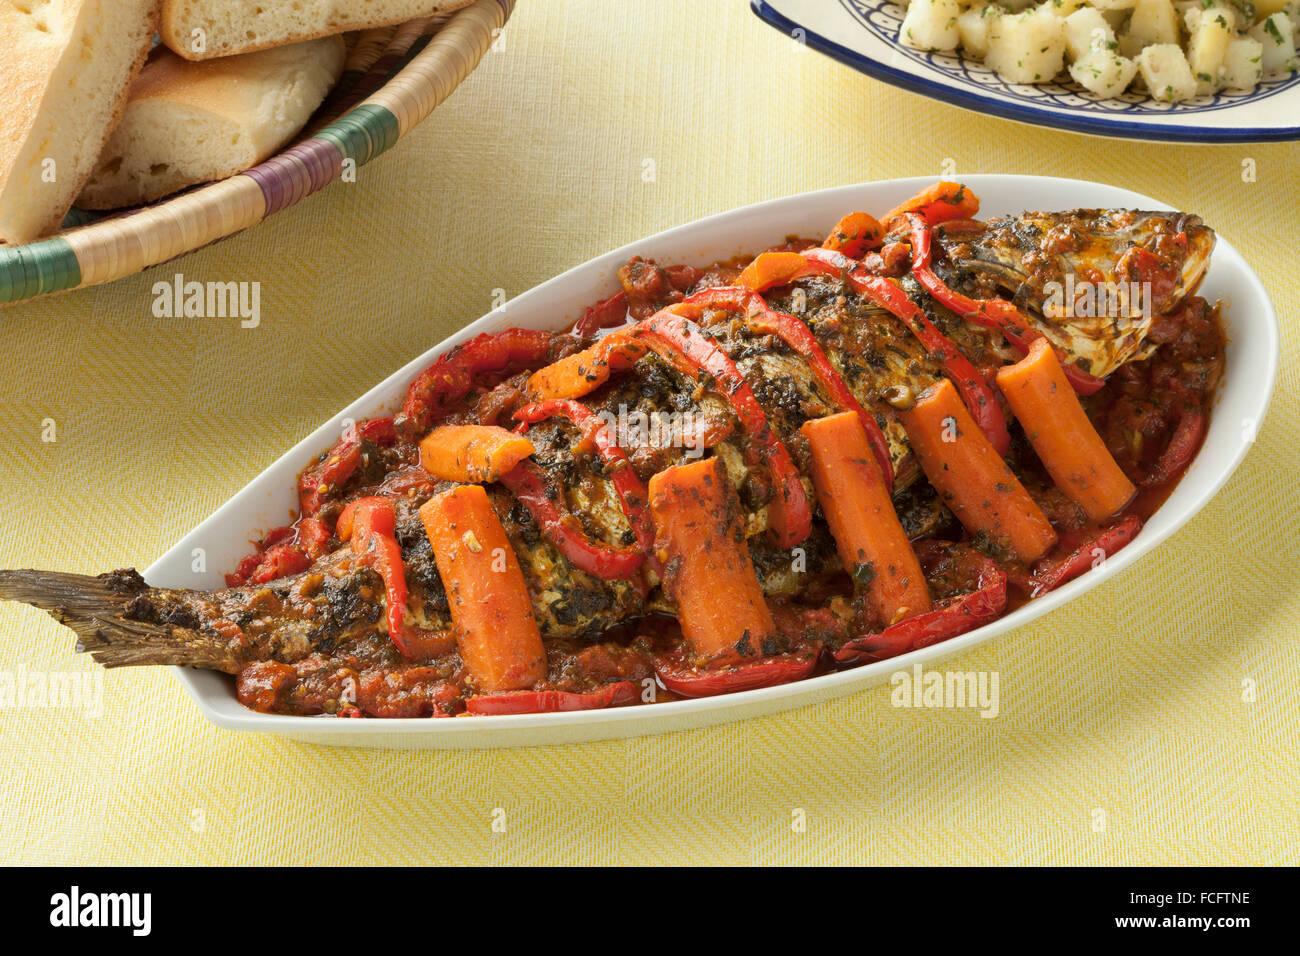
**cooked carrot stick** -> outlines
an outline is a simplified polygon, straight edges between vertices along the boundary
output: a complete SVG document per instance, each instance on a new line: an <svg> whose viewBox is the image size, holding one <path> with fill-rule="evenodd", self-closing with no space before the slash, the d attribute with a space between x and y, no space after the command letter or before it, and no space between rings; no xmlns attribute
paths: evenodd
<svg viewBox="0 0 1300 956"><path fill-rule="evenodd" d="M1024 359L998 370L996 381L1042 462L1060 490L1081 506L1092 520L1101 521L1114 515L1133 498L1137 489L1117 464L1086 414L1055 353L1044 337L1032 342Z"/></svg>
<svg viewBox="0 0 1300 956"><path fill-rule="evenodd" d="M527 689L547 676L547 660L527 587L517 557L482 485L461 485L430 498L419 510L449 602L450 611L461 656L471 675L486 692Z"/></svg>
<svg viewBox="0 0 1300 956"><path fill-rule="evenodd" d="M806 263L802 255L794 252L778 251L761 253L742 271L736 281L737 285L755 292L759 292L788 283L797 275L805 270Z"/></svg>
<svg viewBox="0 0 1300 956"><path fill-rule="evenodd" d="M920 192L893 209L880 220L888 230L896 218L910 212L916 212L931 225L948 220L973 218L978 212L980 207L979 199L970 189L959 183L941 181Z"/></svg>
<svg viewBox="0 0 1300 956"><path fill-rule="evenodd" d="M840 252L854 259L860 258L868 251L879 247L882 243L885 229L880 222L866 212L854 212L843 217L831 232L822 247Z"/></svg>
<svg viewBox="0 0 1300 956"><path fill-rule="evenodd" d="M762 654L763 642L775 632L774 622L756 575L745 539L739 500L717 457L672 467L651 477L649 484L650 505L656 528L656 553L665 569L664 588L675 602L682 632L698 655L715 658L730 652L745 656Z"/></svg>
<svg viewBox="0 0 1300 956"><path fill-rule="evenodd" d="M528 388L532 397L538 400L579 398L597 389L608 380L612 372L628 368L649 350L645 344L618 331L605 336L591 347L562 359L535 372L528 381Z"/></svg>
<svg viewBox="0 0 1300 956"><path fill-rule="evenodd" d="M964 527L974 535L986 537L999 546L1008 548L1022 561L1030 562L1042 556L1056 543L1057 535L1044 514L974 422L951 382L944 378L921 394L912 409L899 413L912 449L932 486Z"/></svg>
<svg viewBox="0 0 1300 956"><path fill-rule="evenodd" d="M886 626L931 609L931 599L921 566L900 523L858 413L849 411L806 422L800 430L811 446L812 477L819 504L831 530L846 571L858 582L866 581L867 598Z"/></svg>
<svg viewBox="0 0 1300 956"><path fill-rule="evenodd" d="M419 444L421 467L435 477L444 480L473 483L494 481L533 453L534 447L526 437L496 425L446 425L434 428Z"/></svg>

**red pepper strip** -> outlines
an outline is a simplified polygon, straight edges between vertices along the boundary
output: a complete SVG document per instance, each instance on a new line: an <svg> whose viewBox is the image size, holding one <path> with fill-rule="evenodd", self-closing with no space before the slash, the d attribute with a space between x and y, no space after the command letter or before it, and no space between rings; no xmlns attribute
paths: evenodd
<svg viewBox="0 0 1300 956"><path fill-rule="evenodd" d="M234 572L225 576L227 587L237 587L249 584L261 584L305 570L316 560L328 553L333 534L326 523L314 517L300 519L294 526L278 528L267 534L256 550L241 561Z"/></svg>
<svg viewBox="0 0 1300 956"><path fill-rule="evenodd" d="M333 532L327 523L317 518L309 517L299 520L294 526L294 544L313 562L328 553L333 536Z"/></svg>
<svg viewBox="0 0 1300 956"><path fill-rule="evenodd" d="M224 579L228 588L236 588L247 584L258 566L263 556L263 551L255 551L243 557L233 572L225 574Z"/></svg>
<svg viewBox="0 0 1300 956"><path fill-rule="evenodd" d="M885 659L953 638L995 620L1005 610L1007 595L1007 575L988 559L981 568L976 591L936 603L931 611L904 620L881 631L856 638L843 645L834 655L837 662L844 664L856 664Z"/></svg>
<svg viewBox="0 0 1300 956"><path fill-rule="evenodd" d="M247 583L255 585L267 583L306 570L312 562L301 549L291 543L282 543L272 546L263 553L255 569L249 578Z"/></svg>
<svg viewBox="0 0 1300 956"><path fill-rule="evenodd" d="M268 532L250 554L246 555L239 563L234 572L224 575L227 586L233 588L248 584L268 552L276 546L293 538L294 530L293 526L284 526Z"/></svg>
<svg viewBox="0 0 1300 956"><path fill-rule="evenodd" d="M755 444L766 459L776 491L769 505L769 524L778 546L791 549L806 539L811 532L812 512L799 475L783 442L774 434L756 397L730 357L718 346L702 334L698 326L675 312L680 306L675 304L632 326L630 334L645 340L658 352L673 361L688 374L708 373Z"/></svg>
<svg viewBox="0 0 1300 956"><path fill-rule="evenodd" d="M527 406L515 412L515 418L530 425L557 415L567 418L581 429L584 443L591 443L606 466L613 486L619 497L622 509L642 549L649 554L654 545L654 526L647 508L648 492L645 485L636 474L625 452L610 434L603 421L583 404L572 400L549 400Z"/></svg>
<svg viewBox="0 0 1300 956"><path fill-rule="evenodd" d="M380 446L388 447L396 443L397 437L394 425L394 419L390 417L370 419L361 423L356 429L357 436Z"/></svg>
<svg viewBox="0 0 1300 956"><path fill-rule="evenodd" d="M314 515L324 506L330 494L342 487L352 476L360 465L363 440L386 448L397 442L393 418L377 418L360 423L330 449L323 458L300 475L298 489L301 514L305 517Z"/></svg>
<svg viewBox="0 0 1300 956"><path fill-rule="evenodd" d="M999 454L1004 456L1009 452L1010 440L1005 418L992 389L966 356L942 333L908 297L902 287L882 276L868 275L857 263L838 253L819 248L806 251L804 255L812 271L844 278L858 292L904 321L928 352L942 363L975 421Z"/></svg>
<svg viewBox="0 0 1300 956"><path fill-rule="evenodd" d="M1125 546L1135 537L1142 527L1142 521L1137 515L1127 515L1115 524L1104 529L1060 559L1045 558L1036 563L1030 582L1030 596L1036 597L1053 590L1093 568L1100 561L1110 556Z"/></svg>
<svg viewBox="0 0 1300 956"><path fill-rule="evenodd" d="M427 432L435 419L471 391L478 376L505 371L515 366L524 367L543 364L550 360L556 335L545 331L513 328L497 333L484 333L468 341L442 357L417 377L410 387L402 410L395 421L398 431L407 438Z"/></svg>
<svg viewBox="0 0 1300 956"><path fill-rule="evenodd" d="M1206 423L1204 411L1199 405L1185 404L1181 407L1179 420L1171 437L1150 471L1139 483L1145 488L1169 482L1187 467L1203 440Z"/></svg>
<svg viewBox="0 0 1300 956"><path fill-rule="evenodd" d="M817 663L821 650L819 646L790 653L730 665L696 668L685 663L679 654L672 653L658 656L654 663L657 677L669 691L684 697L693 698L715 696L797 681L811 674Z"/></svg>
<svg viewBox="0 0 1300 956"><path fill-rule="evenodd" d="M636 685L629 680L606 685L597 691L589 693L578 693L555 691L518 691L472 697L466 703L466 711L471 714L482 715L526 714L599 709L635 703L638 697Z"/></svg>
<svg viewBox="0 0 1300 956"><path fill-rule="evenodd" d="M1022 355L1027 354L1030 344L1045 335L1030 324L1021 312L1010 302L1000 299L976 300L949 288L932 269L932 227L919 215L911 213L906 216L911 229L912 257L912 274L935 300L961 317L984 327L999 330ZM1078 395L1092 395L1105 384L1104 380L1084 371L1055 349L1067 379Z"/></svg>
<svg viewBox="0 0 1300 956"><path fill-rule="evenodd" d="M894 475L888 443L877 421L864 409L826 355L820 344L807 325L795 316L771 308L761 295L740 287L720 287L702 291L685 299L681 306L745 311L747 323L760 334L775 334L806 360L822 388L828 393L840 411L854 411L861 419L888 490L892 492Z"/></svg>
<svg viewBox="0 0 1300 956"><path fill-rule="evenodd" d="M626 320L628 305L626 292L621 289L618 293L586 309L583 316L573 327L572 334L582 338L590 338L599 330L623 324Z"/></svg>
<svg viewBox="0 0 1300 956"><path fill-rule="evenodd" d="M545 535L575 567L604 579L634 579L647 558L639 546L628 549L618 548L593 541L588 537L578 521L558 499L558 493L553 497L541 467L528 458L499 479L531 513Z"/></svg>
<svg viewBox="0 0 1300 956"><path fill-rule="evenodd" d="M962 183L940 181L914 195L885 214L880 220L888 231L907 213L920 213L927 222L938 223L946 221L967 219L977 214L980 208L980 199Z"/></svg>
<svg viewBox="0 0 1300 956"><path fill-rule="evenodd" d="M275 545L285 542L292 542L296 535L296 527L291 525L281 527L274 529L266 534L260 543L259 548L264 551Z"/></svg>
<svg viewBox="0 0 1300 956"><path fill-rule="evenodd" d="M395 511L391 498L369 497L354 501L350 538L352 551L359 565L371 567L379 573L384 583L387 603L386 620L390 639L404 657L417 659L445 653L455 646L454 639L449 635L408 626L405 619L407 592L401 549L395 538Z"/></svg>

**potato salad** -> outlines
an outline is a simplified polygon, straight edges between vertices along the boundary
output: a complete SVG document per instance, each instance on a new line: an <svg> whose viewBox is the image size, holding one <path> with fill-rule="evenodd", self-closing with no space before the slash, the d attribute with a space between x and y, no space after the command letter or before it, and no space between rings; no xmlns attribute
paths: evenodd
<svg viewBox="0 0 1300 956"><path fill-rule="evenodd" d="M1300 0L1049 0L1034 5L1030 0L1002 0L996 3L960 0L909 0L901 31L903 43L923 50L960 51L982 61L1008 83L1033 85L1055 82L1066 75L1096 96L1110 98L1131 90L1164 102L1179 102L1225 90L1251 91L1265 78L1297 69L1297 32L1300 28Z"/></svg>

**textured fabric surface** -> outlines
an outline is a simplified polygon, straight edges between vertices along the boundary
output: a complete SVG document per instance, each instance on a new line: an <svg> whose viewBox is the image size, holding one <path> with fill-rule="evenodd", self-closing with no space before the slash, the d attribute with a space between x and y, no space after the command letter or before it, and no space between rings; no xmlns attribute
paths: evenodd
<svg viewBox="0 0 1300 956"><path fill-rule="evenodd" d="M164 669L105 673L101 716L75 707L0 710L0 861L137 863L618 862L1297 862L1300 599L1296 598L1298 398L1296 224L1300 217L1294 145L1176 147L1082 137L981 117L884 86L795 44L756 20L742 0L522 1L496 50L447 102L395 149L359 173L249 232L146 275L0 312L5 365L0 381L0 564L91 572L149 562L330 413L470 319L572 265L644 234L753 201L813 188L897 176L991 172L1052 174L1121 184L1201 215L1241 250L1267 283L1282 320L1282 370L1272 409L1245 464L1193 523L1126 573L1044 619L941 666L999 673L1000 714L893 708L888 687L783 715L675 735L548 749L443 754L335 749L214 729ZM157 319L150 313L152 283L180 271L187 279L261 282L261 326L243 330L235 319ZM38 611L0 605L0 670L84 673L95 667L72 656L70 636Z"/></svg>

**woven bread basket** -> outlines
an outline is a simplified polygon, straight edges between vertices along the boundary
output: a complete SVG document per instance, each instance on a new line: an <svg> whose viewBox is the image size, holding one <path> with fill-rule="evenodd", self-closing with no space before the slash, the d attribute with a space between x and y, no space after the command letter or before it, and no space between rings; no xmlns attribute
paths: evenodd
<svg viewBox="0 0 1300 956"><path fill-rule="evenodd" d="M349 34L349 53L341 78L297 140L267 161L221 181L202 185L143 206L99 215L74 209L57 235L20 245L0 245L0 306L119 279L235 234L296 203L387 150L433 111L474 69L511 14L515 0L480 0L445 16L423 18L398 26Z"/></svg>

